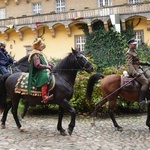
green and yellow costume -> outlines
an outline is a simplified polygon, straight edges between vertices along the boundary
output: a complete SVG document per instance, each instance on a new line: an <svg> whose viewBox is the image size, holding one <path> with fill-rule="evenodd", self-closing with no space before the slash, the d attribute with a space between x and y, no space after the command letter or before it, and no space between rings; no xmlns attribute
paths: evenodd
<svg viewBox="0 0 150 150"><path fill-rule="evenodd" d="M37 50L33 50L29 56L28 62L29 61L30 63L29 73L28 84L28 92L29 94L32 86L32 85L36 87L40 87L45 84L47 84L45 83L49 84L50 80L49 74L50 76L50 70L48 69L39 69L34 67L34 63L33 56L34 55L36 54L39 58L41 62L42 65L48 65L48 62L46 58L42 52Z"/></svg>

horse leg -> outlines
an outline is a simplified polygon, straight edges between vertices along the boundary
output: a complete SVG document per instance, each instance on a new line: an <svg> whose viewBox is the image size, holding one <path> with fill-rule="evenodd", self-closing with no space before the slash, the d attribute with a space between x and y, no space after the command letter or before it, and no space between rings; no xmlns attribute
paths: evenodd
<svg viewBox="0 0 150 150"><path fill-rule="evenodd" d="M122 131L124 129L120 126L119 126L115 118L114 114L114 110L116 103L116 98L115 100L111 99L109 102L109 104L108 113L113 123L114 127L116 127L118 131Z"/></svg>
<svg viewBox="0 0 150 150"><path fill-rule="evenodd" d="M20 131L25 131L21 129L21 125L19 120L17 112L18 108L19 100L21 98L17 97L13 97L12 102L12 113L17 126Z"/></svg>
<svg viewBox="0 0 150 150"><path fill-rule="evenodd" d="M29 104L26 100L25 102L24 107L22 114L21 113L21 118L24 118L27 112L29 107Z"/></svg>
<svg viewBox="0 0 150 150"><path fill-rule="evenodd" d="M68 126L68 131L69 135L71 135L75 126L76 110L68 103L68 101L66 99L62 101L61 102L59 105L61 107L70 112L71 116L71 120Z"/></svg>
<svg viewBox="0 0 150 150"><path fill-rule="evenodd" d="M3 113L1 121L1 128L4 129L6 128L5 123L7 118L8 112L12 106L12 105L11 101L7 103L6 106L6 107Z"/></svg>
<svg viewBox="0 0 150 150"><path fill-rule="evenodd" d="M98 102L95 106L94 113L93 111L93 115L92 119L93 117L91 124L93 126L95 126L95 121L97 117L97 113L101 106L102 107L108 100L107 99L103 99L103 100Z"/></svg>
<svg viewBox="0 0 150 150"><path fill-rule="evenodd" d="M66 132L62 127L62 121L64 114L64 109L63 108L59 106L59 110L58 119L57 130L61 132L59 133L64 136L68 135L67 134Z"/></svg>
<svg viewBox="0 0 150 150"><path fill-rule="evenodd" d="M149 128L149 132L150 130L150 104L148 104L147 109L147 117L146 124Z"/></svg>

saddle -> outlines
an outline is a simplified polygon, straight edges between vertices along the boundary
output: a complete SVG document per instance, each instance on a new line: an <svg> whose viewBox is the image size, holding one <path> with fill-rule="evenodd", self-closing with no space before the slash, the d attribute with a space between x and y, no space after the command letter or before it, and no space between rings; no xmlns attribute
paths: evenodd
<svg viewBox="0 0 150 150"><path fill-rule="evenodd" d="M122 75L121 76L121 83L122 89L128 91L132 92L135 91L139 91L141 86L140 83L135 80L133 80L133 77L129 77Z"/></svg>
<svg viewBox="0 0 150 150"><path fill-rule="evenodd" d="M27 90L28 84L28 79L29 73L22 73L20 77L19 77L17 82L15 86L15 91L13 92L18 93L22 95L27 95L38 96L42 96L41 89L42 88L38 88L32 85L31 88L30 94L28 94L28 88ZM52 73L50 76L49 91L50 91L54 88L55 84L55 77Z"/></svg>
<svg viewBox="0 0 150 150"><path fill-rule="evenodd" d="M136 92L140 91L141 87L141 84L136 80L137 79L133 80L133 77L130 76L127 71L123 71L123 75L121 75L121 85L123 90L130 91L131 92L136 91ZM148 92L150 92L150 82L149 85ZM146 75L148 77L149 77L147 73Z"/></svg>

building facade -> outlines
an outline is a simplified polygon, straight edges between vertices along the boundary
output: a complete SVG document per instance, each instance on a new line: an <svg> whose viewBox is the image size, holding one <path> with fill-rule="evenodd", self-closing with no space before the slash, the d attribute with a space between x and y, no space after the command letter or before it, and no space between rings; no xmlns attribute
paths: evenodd
<svg viewBox="0 0 150 150"><path fill-rule="evenodd" d="M78 29L77 24L83 23L87 25L91 32L91 25L99 21L103 23L107 31L110 21L119 33L121 27L124 31L126 28L126 23L129 22L133 23L136 35L135 37L139 43L144 41L146 43L150 44L150 0L85 0L0 0L0 41L4 41L7 45L8 51L15 55L15 59L17 60L24 56L32 50L32 43L37 36L43 36L46 44L45 52L48 57L59 58L65 57L67 53L70 52L71 47L78 48L81 50L84 50L85 38L84 34L82 30Z"/></svg>

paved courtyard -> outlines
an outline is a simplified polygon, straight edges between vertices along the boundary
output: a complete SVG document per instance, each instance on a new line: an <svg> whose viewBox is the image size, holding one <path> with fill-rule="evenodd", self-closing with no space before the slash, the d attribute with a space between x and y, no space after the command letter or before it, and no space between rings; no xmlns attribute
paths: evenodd
<svg viewBox="0 0 150 150"><path fill-rule="evenodd" d="M21 122L23 128L28 131L24 133L18 131L18 130L11 114L9 114L6 125L7 129L0 129L0 150L150 150L150 133L147 126L145 124L146 118L146 114L141 115L119 116L116 118L118 122L124 129L122 132L116 131L115 130L110 119L108 118L104 119L98 118L96 122L96 126L94 127L91 126L91 117L85 117L83 118L78 116L76 122L76 126L72 135L73 136L65 136L60 135L56 128L57 122L57 115L43 115L39 116L33 115L31 116L27 115ZM70 119L70 117L65 116L63 122L63 127L66 129L68 126Z"/></svg>

